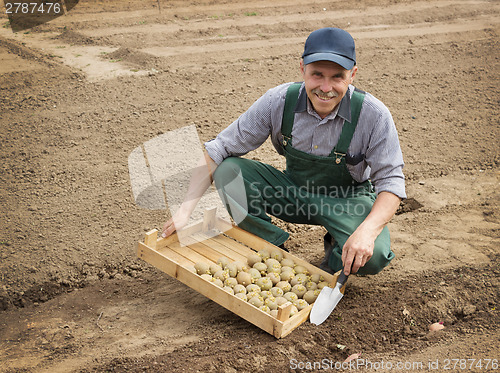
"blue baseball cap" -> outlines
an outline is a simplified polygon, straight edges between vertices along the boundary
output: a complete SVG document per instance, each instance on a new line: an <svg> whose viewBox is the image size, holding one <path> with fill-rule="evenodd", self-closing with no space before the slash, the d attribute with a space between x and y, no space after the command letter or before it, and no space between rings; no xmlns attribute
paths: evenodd
<svg viewBox="0 0 500 373"><path fill-rule="evenodd" d="M340 65L344 68L348 70L352 69L356 63L355 46L354 40L350 34L342 29L329 27L316 30L310 34L305 43L304 52L302 56L304 65L309 64L313 62L325 60L334 62Z"/></svg>

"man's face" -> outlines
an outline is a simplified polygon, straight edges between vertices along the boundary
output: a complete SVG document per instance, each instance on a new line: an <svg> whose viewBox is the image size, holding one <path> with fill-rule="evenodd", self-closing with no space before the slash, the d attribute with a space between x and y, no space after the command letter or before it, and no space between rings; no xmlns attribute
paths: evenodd
<svg viewBox="0 0 500 373"><path fill-rule="evenodd" d="M319 61L304 65L301 60L301 70L305 84L307 95L315 110L321 118L324 118L333 111L340 102L346 93L349 85L353 82L357 69L356 65L352 70L347 70L335 63L330 61Z"/></svg>

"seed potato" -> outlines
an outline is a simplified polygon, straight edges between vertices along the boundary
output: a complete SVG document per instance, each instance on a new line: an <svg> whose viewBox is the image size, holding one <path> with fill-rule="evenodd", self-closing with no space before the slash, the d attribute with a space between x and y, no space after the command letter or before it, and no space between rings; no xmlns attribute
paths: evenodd
<svg viewBox="0 0 500 373"><path fill-rule="evenodd" d="M284 293L290 292L291 290L291 286L289 282L285 281L281 281L277 283L276 286L277 287L282 289Z"/></svg>
<svg viewBox="0 0 500 373"><path fill-rule="evenodd" d="M223 282L218 278L214 278L213 281L213 283L219 287L223 288L221 287L223 287Z"/></svg>
<svg viewBox="0 0 500 373"><path fill-rule="evenodd" d="M229 273L225 270L220 269L220 270L215 273L213 277L222 280L220 281L225 281L228 277L229 279Z"/></svg>
<svg viewBox="0 0 500 373"><path fill-rule="evenodd" d="M229 286L225 286L224 285L223 290L233 295L235 294L233 288L232 288Z"/></svg>
<svg viewBox="0 0 500 373"><path fill-rule="evenodd" d="M220 265L213 263L209 265L209 271L211 275L215 275L219 270L222 270L222 267Z"/></svg>
<svg viewBox="0 0 500 373"><path fill-rule="evenodd" d="M281 251L277 250L274 250L270 253L270 257L280 262L283 260L283 253Z"/></svg>
<svg viewBox="0 0 500 373"><path fill-rule="evenodd" d="M265 263L259 262L258 262L253 265L255 266L251 267L257 270L261 273L262 276L265 276L267 272L267 268L268 268Z"/></svg>
<svg viewBox="0 0 500 373"><path fill-rule="evenodd" d="M308 275L309 273L309 271L304 266L298 265L294 267L294 269L297 274L302 273Z"/></svg>
<svg viewBox="0 0 500 373"><path fill-rule="evenodd" d="M224 285L233 288L238 284L237 280L233 277L229 277L224 281Z"/></svg>
<svg viewBox="0 0 500 373"><path fill-rule="evenodd" d="M236 277L239 284L246 286L252 283L252 279L251 275L247 272L242 272L238 273L237 277Z"/></svg>
<svg viewBox="0 0 500 373"><path fill-rule="evenodd" d="M187 268L192 272L196 273L205 280L213 283L229 293L276 317L278 312L277 308L289 302L293 302L290 317L315 302L322 288L330 284L321 275L316 273L309 276L309 272L307 268L301 265L296 265L293 260L283 257L282 252L277 250L270 253L267 249L263 249L247 257L248 265L239 261L231 262L227 257L220 257L216 264L209 264L202 262L195 263L194 267Z"/></svg>
<svg viewBox="0 0 500 373"><path fill-rule="evenodd" d="M290 292L285 293L283 296L288 301L293 303L294 301L298 299L298 297L296 293L290 291Z"/></svg>
<svg viewBox="0 0 500 373"><path fill-rule="evenodd" d="M261 292L259 291L251 291L253 292L249 292L246 294L248 299L250 299L255 296L257 296L261 297Z"/></svg>
<svg viewBox="0 0 500 373"><path fill-rule="evenodd" d="M296 284L296 285L292 287L291 291L297 295L299 297L297 298L302 298L303 296L307 291L306 287L304 285L300 284Z"/></svg>
<svg viewBox="0 0 500 373"><path fill-rule="evenodd" d="M293 286L299 284L300 284L304 285L309 279L307 275L303 273L298 273L294 278L290 280L290 284Z"/></svg>
<svg viewBox="0 0 500 373"><path fill-rule="evenodd" d="M284 295L284 290L278 287L273 287L270 289L270 293L275 297L280 297Z"/></svg>
<svg viewBox="0 0 500 373"><path fill-rule="evenodd" d="M248 303L249 303L258 308L262 306L264 301L263 301L262 297L256 295L250 298L249 297Z"/></svg>
<svg viewBox="0 0 500 373"><path fill-rule="evenodd" d="M272 296L270 296L264 300L264 304L268 306L271 309L269 310L273 310L277 309L278 306L276 302L276 298Z"/></svg>
<svg viewBox="0 0 500 373"><path fill-rule="evenodd" d="M209 274L203 273L205 274L201 274L200 277L207 281L211 282L213 281L213 277Z"/></svg>
<svg viewBox="0 0 500 373"><path fill-rule="evenodd" d="M247 257L247 261L248 265L250 268L254 266L255 263L262 262L262 259L260 255L256 254L251 254Z"/></svg>
<svg viewBox="0 0 500 373"><path fill-rule="evenodd" d="M262 277L261 272L254 268L250 268L248 272L253 280L254 282L257 279Z"/></svg>
<svg viewBox="0 0 500 373"><path fill-rule="evenodd" d="M247 301L247 295L243 293L236 293L235 295L236 297L245 301Z"/></svg>
<svg viewBox="0 0 500 373"><path fill-rule="evenodd" d="M264 306L260 306L259 309L267 313L270 313L271 310L270 309L267 305L262 305Z"/></svg>
<svg viewBox="0 0 500 373"><path fill-rule="evenodd" d="M258 278L255 282L262 290L269 290L271 289L273 285L271 279L267 277L260 277L262 278Z"/></svg>
<svg viewBox="0 0 500 373"><path fill-rule="evenodd" d="M303 299L310 304L315 302L318 296L319 296L320 290L309 290L303 295Z"/></svg>
<svg viewBox="0 0 500 373"><path fill-rule="evenodd" d="M291 269L288 271L283 271L280 273L280 277L282 281L291 281L295 276Z"/></svg>
<svg viewBox="0 0 500 373"><path fill-rule="evenodd" d="M275 265L278 265L281 269L281 265L279 261L275 259L271 258L269 258L265 260L265 263L267 267L271 267Z"/></svg>
<svg viewBox="0 0 500 373"><path fill-rule="evenodd" d="M268 250L267 249L263 249L258 251L258 254L264 261L270 257L270 254Z"/></svg>
<svg viewBox="0 0 500 373"><path fill-rule="evenodd" d="M326 281L322 281L318 283L317 289L321 290L322 289L326 286L327 286L330 284Z"/></svg>
<svg viewBox="0 0 500 373"><path fill-rule="evenodd" d="M226 257L220 257L217 262L221 267L221 268L225 269L225 268L230 262L230 260Z"/></svg>
<svg viewBox="0 0 500 373"><path fill-rule="evenodd" d="M264 300L268 298L268 297L273 295L272 294L270 291L261 291L260 294Z"/></svg>
<svg viewBox="0 0 500 373"><path fill-rule="evenodd" d="M317 284L323 281L324 281L324 279L322 275L318 274L312 274L311 277L311 281L317 283Z"/></svg>
<svg viewBox="0 0 500 373"><path fill-rule="evenodd" d="M236 294L241 293L246 294L247 292L245 286L241 285L242 284L238 284L234 286L233 289L235 293Z"/></svg>
<svg viewBox="0 0 500 373"><path fill-rule="evenodd" d="M243 263L244 262L239 261L235 261L234 264L236 265L238 273L242 271L247 271L248 269L248 265Z"/></svg>
<svg viewBox="0 0 500 373"><path fill-rule="evenodd" d="M308 291L309 290L316 290L317 288L317 283L316 283L312 281L309 281L305 283L305 285Z"/></svg>
<svg viewBox="0 0 500 373"><path fill-rule="evenodd" d="M267 272L269 273L273 273L280 274L281 272L281 268L280 264L274 264L272 265L267 267Z"/></svg>
<svg viewBox="0 0 500 373"><path fill-rule="evenodd" d="M294 275L295 273L295 272L293 268L294 267L287 266L283 266L282 264L281 271L282 272L291 271Z"/></svg>
<svg viewBox="0 0 500 373"><path fill-rule="evenodd" d="M282 266L286 266L294 269L295 263L292 259L285 258L283 260L282 258L281 262L280 262Z"/></svg>
<svg viewBox="0 0 500 373"><path fill-rule="evenodd" d="M229 276L235 278L238 272L238 269L236 265L237 264L232 263L228 263L225 268L228 272Z"/></svg>
<svg viewBox="0 0 500 373"><path fill-rule="evenodd" d="M281 279L280 274L276 273L270 273L266 276L270 278L273 284L274 285L275 285L282 280Z"/></svg>
<svg viewBox="0 0 500 373"><path fill-rule="evenodd" d="M194 266L196 270L198 275L206 274L210 274L209 267L210 266L206 263L202 262L196 262Z"/></svg>
<svg viewBox="0 0 500 373"><path fill-rule="evenodd" d="M290 301L287 300L287 299L282 296L278 297L276 297L276 302L278 306L278 307Z"/></svg>
<svg viewBox="0 0 500 373"><path fill-rule="evenodd" d="M256 284L249 284L251 285L247 285L246 288L247 293L256 292L261 292L261 287Z"/></svg>
<svg viewBox="0 0 500 373"><path fill-rule="evenodd" d="M295 301L294 300L293 305L297 307L298 311L300 311L305 308L309 305L304 299L299 299Z"/></svg>

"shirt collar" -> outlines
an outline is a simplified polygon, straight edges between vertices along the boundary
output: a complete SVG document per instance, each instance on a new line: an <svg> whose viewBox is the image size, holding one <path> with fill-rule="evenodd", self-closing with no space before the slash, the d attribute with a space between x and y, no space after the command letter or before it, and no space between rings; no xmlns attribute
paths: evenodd
<svg viewBox="0 0 500 373"><path fill-rule="evenodd" d="M338 106L330 115L334 114L334 116L337 115L341 117L350 123L351 117L350 103L352 90L350 85L349 88ZM307 109L308 97L303 83L297 102L294 112L305 112Z"/></svg>

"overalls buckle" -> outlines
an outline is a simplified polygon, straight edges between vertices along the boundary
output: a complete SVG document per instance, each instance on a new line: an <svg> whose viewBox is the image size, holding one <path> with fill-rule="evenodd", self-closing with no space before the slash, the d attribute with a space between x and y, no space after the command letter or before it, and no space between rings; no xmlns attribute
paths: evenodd
<svg viewBox="0 0 500 373"><path fill-rule="evenodd" d="M336 164L340 164L340 163L342 159L342 157L345 157L346 155L346 153L335 152L334 150L335 158L336 158L335 160Z"/></svg>

